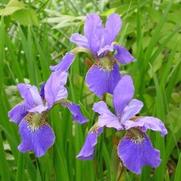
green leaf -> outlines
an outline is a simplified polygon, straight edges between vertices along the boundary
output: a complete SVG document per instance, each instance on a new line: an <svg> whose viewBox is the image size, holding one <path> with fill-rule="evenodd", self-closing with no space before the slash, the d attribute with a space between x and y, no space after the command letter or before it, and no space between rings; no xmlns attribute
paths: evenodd
<svg viewBox="0 0 181 181"><path fill-rule="evenodd" d="M181 167L181 152L179 158L179 159L176 170L175 177L174 181L180 181L181 177L181 171L180 173Z"/></svg>
<svg viewBox="0 0 181 181"><path fill-rule="evenodd" d="M11 15L17 11L25 8L25 4L24 3L17 0L11 0L6 6L5 8L0 10L0 15L3 16L7 16Z"/></svg>
<svg viewBox="0 0 181 181"><path fill-rule="evenodd" d="M27 8L26 9L22 9L18 11L17 11L12 15L12 19L14 19L14 20L19 22L21 24L26 26L31 25L38 25L38 18L36 13L33 9Z"/></svg>

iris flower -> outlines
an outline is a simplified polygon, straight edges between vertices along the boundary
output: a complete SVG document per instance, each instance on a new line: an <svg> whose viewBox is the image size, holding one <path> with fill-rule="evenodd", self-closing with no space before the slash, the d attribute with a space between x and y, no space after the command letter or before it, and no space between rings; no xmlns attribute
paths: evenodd
<svg viewBox="0 0 181 181"><path fill-rule="evenodd" d="M24 99L23 102L17 105L9 111L8 115L11 121L19 125L19 132L22 140L20 145L18 147L19 151L23 152L32 151L35 153L36 157L40 157L44 155L48 149L52 146L55 140L55 135L52 129L48 123L48 119L47 115L49 110L56 104L62 104L62 106L67 107L72 114L74 120L81 124L82 124L88 121L82 114L78 105L71 102L67 100L68 93L65 87L67 80L68 73L67 72L68 68L62 65L62 69L52 72L49 78L46 83L42 85L41 91L39 92L37 87L29 84L25 84L21 83L17 86L21 96ZM72 59L75 58L71 56L68 58Z"/></svg>
<svg viewBox="0 0 181 181"><path fill-rule="evenodd" d="M149 129L160 132L162 136L166 135L167 131L163 123L157 118L149 116L135 116L139 113L143 106L143 103L137 99L133 99L134 91L133 81L129 75L124 75L118 83L113 92L113 97L114 113L111 112L105 102L101 101L94 104L93 110L99 114L98 121L94 127L90 130L85 141L85 143L77 157L84 160L93 158L95 146L96 146L98 137L103 131L104 127L117 129L115 130L120 131L126 131L125 135L120 141L117 148L118 157L119 157L125 167L139 175L143 166L148 165L155 168L159 166L160 162L160 154L159 150L155 149L152 144L146 132Z"/></svg>
<svg viewBox="0 0 181 181"><path fill-rule="evenodd" d="M84 48L90 52L95 62L92 66L87 73L86 78L86 82L90 90L100 97L105 93L110 93L112 94L115 87L121 77L119 70L118 63L125 64L132 62L134 59L133 57L126 48L113 42L115 39L121 28L122 23L119 14L111 14L108 18L104 27L100 18L97 14L93 13L87 16L84 27L84 35L79 34L75 33L71 36L70 41L74 43L79 47Z"/></svg>

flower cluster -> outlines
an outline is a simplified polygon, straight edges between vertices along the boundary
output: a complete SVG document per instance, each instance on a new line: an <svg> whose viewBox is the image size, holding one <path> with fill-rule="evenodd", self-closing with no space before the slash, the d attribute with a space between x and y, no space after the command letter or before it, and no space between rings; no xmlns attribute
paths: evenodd
<svg viewBox="0 0 181 181"><path fill-rule="evenodd" d="M49 78L41 87L40 91L34 86L27 84L18 84L18 89L24 101L13 108L9 113L10 119L18 125L22 141L18 148L22 152L33 151L37 157L44 155L48 148L53 145L55 138L54 132L48 123L48 119L47 115L50 109L56 104L60 104L65 107L67 107L72 114L74 120L81 124L86 123L87 119L82 114L79 106L67 100L67 90L65 86L67 81L68 71L74 60L77 50L82 50L90 54L94 63L87 72L85 80L90 90L101 99L104 94L108 93L112 95L112 100L114 109L114 113L110 111L107 105L103 100L93 104L93 111L99 114L98 120L89 131L84 144L76 158L85 160L93 158L98 137L102 133L105 128L112 128L118 131L124 131L125 135L120 141L117 147L118 156L125 167L139 175L143 166L149 165L155 168L159 166L160 162L160 151L154 148L146 132L149 129L160 132L162 136L166 135L167 131L163 123L157 118L149 116L137 116L143 106L143 102L134 98L134 87L132 78L128 75L121 75L119 69L119 64L127 64L134 61L134 57L130 54L128 50L114 41L121 28L122 23L119 15L115 14L111 14L108 18L104 27L100 18L97 14L89 14L86 19L84 27L84 35L75 33L71 36L70 41L76 44L78 47L67 53L62 59L59 64L50 67L52 72Z"/></svg>

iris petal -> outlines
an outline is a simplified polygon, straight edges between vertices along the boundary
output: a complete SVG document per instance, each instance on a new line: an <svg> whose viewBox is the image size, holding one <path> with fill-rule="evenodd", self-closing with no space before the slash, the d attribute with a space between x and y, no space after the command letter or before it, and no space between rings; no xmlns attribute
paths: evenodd
<svg viewBox="0 0 181 181"><path fill-rule="evenodd" d="M45 94L45 98L48 103L48 107L51 108L56 102L61 100L62 99L67 98L67 88L66 90L65 86L67 79L68 73L59 71L54 71L56 72L52 72L49 78L46 83L44 88Z"/></svg>
<svg viewBox="0 0 181 181"><path fill-rule="evenodd" d="M76 33L75 33L71 35L70 40L70 41L74 43L80 47L88 48L89 47L87 38L84 36L80 34Z"/></svg>
<svg viewBox="0 0 181 181"><path fill-rule="evenodd" d="M101 101L99 102L98 102L94 104L93 109L94 111L99 113L101 115L98 118L98 126L101 127L105 127L103 126L110 128L114 128L118 130L124 129L123 128L120 122L119 121L119 120L108 108L105 102Z"/></svg>
<svg viewBox="0 0 181 181"><path fill-rule="evenodd" d="M132 99L124 109L121 117L121 122L123 123L128 120L132 118L137 114L139 113L143 106L143 102L137 99Z"/></svg>
<svg viewBox="0 0 181 181"><path fill-rule="evenodd" d="M147 131L145 130L150 129L154 131L159 131L163 137L164 136L167 134L167 130L164 125L162 121L159 119L154 117L148 116L144 116L146 117L141 117L137 119L134 121L126 121L125 124L124 123L126 129L128 129L136 127L141 127L143 131Z"/></svg>
<svg viewBox="0 0 181 181"><path fill-rule="evenodd" d="M133 81L131 77L131 76L126 75L122 77L116 86L113 93L113 102L116 113L119 116L121 116L125 107L126 107L131 100L134 94L134 88Z"/></svg>
<svg viewBox="0 0 181 181"><path fill-rule="evenodd" d="M14 107L8 112L8 116L12 122L13 122L17 124L19 124L22 119L26 116L28 112L27 111L27 107L25 103L24 102L19 104L18 104Z"/></svg>
<svg viewBox="0 0 181 181"><path fill-rule="evenodd" d="M59 63L59 64L54 66L50 66L51 71L68 71L68 70L73 62L75 57L75 55L74 54L69 52L70 53L66 53L66 54Z"/></svg>
<svg viewBox="0 0 181 181"><path fill-rule="evenodd" d="M83 124L87 122L88 121L87 118L85 118L83 114L81 112L80 106L77 104L70 102L65 102L67 103L62 103L62 106L64 106L68 108L72 115L74 120L81 124Z"/></svg>
<svg viewBox="0 0 181 181"><path fill-rule="evenodd" d="M119 32L121 28L122 23L119 15L114 13L110 15L107 19L105 27L106 36L105 38L106 44L110 45L114 40Z"/></svg>
<svg viewBox="0 0 181 181"><path fill-rule="evenodd" d="M119 80L120 80L121 76L119 72L119 68L116 64L112 67L114 68L111 70L104 69L97 65L93 65L89 70L87 73L86 78L86 82L90 90L96 94L96 95L100 97L104 95L102 94L108 93L112 94L115 87Z"/></svg>
<svg viewBox="0 0 181 181"><path fill-rule="evenodd" d="M127 64L133 61L134 61L134 57L131 55L127 49L121 46L116 44L115 46L114 44L114 50L116 50L115 58L122 64Z"/></svg>
<svg viewBox="0 0 181 181"><path fill-rule="evenodd" d="M94 130L89 132L87 136L84 144L82 148L77 156L78 159L85 160L89 160L93 159L94 154L95 150L95 147L97 143L97 139L100 134L102 133L103 129L104 128L98 128L95 132Z"/></svg>
<svg viewBox="0 0 181 181"><path fill-rule="evenodd" d="M42 105L43 103L42 99L37 88L38 87L33 86L29 84L28 84L20 83L22 84L18 84L18 89L22 97L22 99L23 97L27 105L30 109L39 105Z"/></svg>
<svg viewBox="0 0 181 181"><path fill-rule="evenodd" d="M97 14L93 13L89 14L86 18L86 19L84 27L84 34L88 41L89 47L95 56L96 55L97 55L98 50L101 48L101 44L102 44L104 40L103 39L102 33L103 35L103 29L102 22L100 18Z"/></svg>
<svg viewBox="0 0 181 181"><path fill-rule="evenodd" d="M36 157L40 157L44 155L49 148L53 145L55 138L54 132L53 131L51 127L47 124L40 125L37 129L32 129L29 124L28 121L24 120L23 119L19 125L19 132L21 136L22 141L20 145L18 147L19 151L24 152L32 151L35 153Z"/></svg>
<svg viewBox="0 0 181 181"><path fill-rule="evenodd" d="M118 155L119 157L122 161L125 167L126 167L133 172L140 175L142 167L148 165L154 168L158 167L160 163L160 154L159 150L153 148L152 144L150 140L146 135L143 139L144 140L138 141L134 140L127 137L124 137L120 142L118 146Z"/></svg>

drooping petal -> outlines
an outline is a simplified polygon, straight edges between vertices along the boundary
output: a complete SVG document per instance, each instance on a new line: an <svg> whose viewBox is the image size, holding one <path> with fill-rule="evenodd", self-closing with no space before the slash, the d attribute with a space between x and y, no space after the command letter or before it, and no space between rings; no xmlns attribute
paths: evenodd
<svg viewBox="0 0 181 181"><path fill-rule="evenodd" d="M82 148L77 156L78 159L85 160L89 160L93 159L94 154L95 150L95 147L97 143L98 136L102 133L103 129L104 128L99 128L96 130L90 131L87 136L84 144Z"/></svg>
<svg viewBox="0 0 181 181"><path fill-rule="evenodd" d="M105 38L106 44L110 45L114 40L119 32L121 28L122 23L119 15L114 13L112 14L108 17L108 18L106 22L105 29L106 33L106 37Z"/></svg>
<svg viewBox="0 0 181 181"><path fill-rule="evenodd" d="M104 28L103 30L102 22L100 18L97 14L93 13L91 14L89 14L86 19L84 27L84 34L86 37L88 41L89 47L94 55L97 55L97 51L101 48L103 44L104 46L103 34Z"/></svg>
<svg viewBox="0 0 181 181"><path fill-rule="evenodd" d="M37 87L33 86L29 85L31 84L26 84L20 83L22 84L18 84L18 89L20 93L22 98L24 98L25 101L28 107L31 108L35 107L39 105L43 105L43 102L38 90Z"/></svg>
<svg viewBox="0 0 181 181"><path fill-rule="evenodd" d="M148 165L154 168L158 167L160 163L160 154L159 150L155 149L153 147L151 142L147 136L146 136L140 141L139 139L139 141L125 137L121 140L118 146L118 155L119 157L122 161L125 167L126 167L133 172L140 175L142 167Z"/></svg>
<svg viewBox="0 0 181 181"><path fill-rule="evenodd" d="M32 129L28 122L26 120L22 120L20 124L19 125L19 132L21 136L22 141L20 145L18 147L19 151L24 152L32 151L35 153L36 157L40 157L44 155L49 148L53 145L55 138L54 132L53 131L51 127L47 124L40 125L37 129Z"/></svg>
<svg viewBox="0 0 181 181"><path fill-rule="evenodd" d="M113 102L116 113L119 116L121 116L124 109L128 104L132 98L134 94L134 87L133 82L131 76L126 75L122 77L116 86L113 93Z"/></svg>
<svg viewBox="0 0 181 181"><path fill-rule="evenodd" d="M73 117L73 120L77 121L78 123L83 124L87 122L88 121L86 117L84 117L84 116L81 112L80 106L74 103L70 102L65 102L67 103L62 103L62 105L68 108L71 113Z"/></svg>
<svg viewBox="0 0 181 181"><path fill-rule="evenodd" d="M100 101L100 102L95 103L93 107L93 110L101 115L98 118L98 126L101 127L115 128L115 129L119 130L123 129L122 125L120 124L119 120L108 108L105 102L104 101Z"/></svg>
<svg viewBox="0 0 181 181"><path fill-rule="evenodd" d="M150 129L154 131L159 131L163 137L164 136L167 134L167 130L164 125L162 121L160 119L153 117L147 116L145 117L141 117L134 121L132 121L130 120L125 122L125 128L128 129L136 127L141 127L143 131L147 132L147 129Z"/></svg>
<svg viewBox="0 0 181 181"><path fill-rule="evenodd" d="M139 100L135 99L132 99L126 107L124 108L123 113L121 117L121 122L123 123L128 120L134 116L139 113L143 106L143 102Z"/></svg>
<svg viewBox="0 0 181 181"><path fill-rule="evenodd" d="M44 87L45 93L45 98L48 104L48 106L49 108L53 106L53 104L62 99L67 98L67 89L64 87L66 83L68 74L67 72L55 71L56 72L52 72L50 76L45 85L45 89Z"/></svg>
<svg viewBox="0 0 181 181"><path fill-rule="evenodd" d="M58 64L54 66L50 66L51 71L61 71L59 72L64 71L68 71L68 70L73 62L75 57L75 55L73 53L69 52L70 53L66 53L66 54L59 63L60 64Z"/></svg>
<svg viewBox="0 0 181 181"><path fill-rule="evenodd" d="M121 76L119 72L119 68L117 64L114 65L112 70L110 70L104 69L99 66L94 64L89 70L87 73L86 78L86 82L90 90L96 94L97 96L101 97L103 94L108 93L112 94L114 89L121 77Z"/></svg>
<svg viewBox="0 0 181 181"><path fill-rule="evenodd" d="M89 47L87 38L84 36L78 33L75 33L71 35L70 40L72 42L76 44L77 46L87 48Z"/></svg>
<svg viewBox="0 0 181 181"><path fill-rule="evenodd" d="M116 53L114 57L122 64L127 64L133 61L134 61L134 57L131 55L127 49L121 46L116 44L115 46L114 44L114 50L116 50Z"/></svg>
<svg viewBox="0 0 181 181"><path fill-rule="evenodd" d="M18 104L14 107L8 112L8 116L10 119L10 121L15 122L13 123L19 124L22 119L26 116L28 112L27 111L27 107L25 103L24 102L19 104Z"/></svg>

